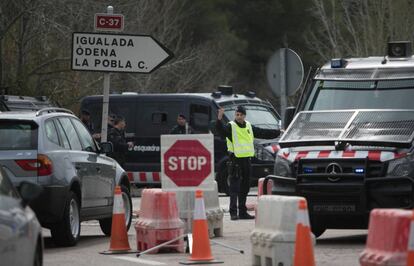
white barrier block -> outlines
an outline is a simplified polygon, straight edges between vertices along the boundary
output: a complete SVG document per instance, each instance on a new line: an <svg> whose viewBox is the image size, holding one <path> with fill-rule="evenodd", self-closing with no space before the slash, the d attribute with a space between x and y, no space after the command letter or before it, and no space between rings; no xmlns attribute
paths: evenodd
<svg viewBox="0 0 414 266"><path fill-rule="evenodd" d="M296 225L298 209L298 203L303 197L267 195L261 195L258 200L255 228L250 236L252 246L253 266L267 266L292 265L295 245L296 231Z"/></svg>
<svg viewBox="0 0 414 266"><path fill-rule="evenodd" d="M203 191L206 214L208 225L209 236L210 238L223 236L223 211L220 207L218 193L217 183L215 180L214 190L210 191ZM176 191L177 204L179 212L179 216L183 221L187 223L187 219L190 218L190 231L192 226L191 222L193 218L194 204L195 195L194 191Z"/></svg>

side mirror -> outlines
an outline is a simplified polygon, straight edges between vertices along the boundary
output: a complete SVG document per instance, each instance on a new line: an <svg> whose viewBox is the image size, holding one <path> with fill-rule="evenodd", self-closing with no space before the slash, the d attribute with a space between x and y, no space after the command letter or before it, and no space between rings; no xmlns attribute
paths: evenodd
<svg viewBox="0 0 414 266"><path fill-rule="evenodd" d="M43 190L41 186L37 184L25 181L24 181L20 183L19 190L20 195L22 199L22 203L23 207L26 207L28 204L30 202L39 196Z"/></svg>
<svg viewBox="0 0 414 266"><path fill-rule="evenodd" d="M99 144L100 146L100 153L111 153L113 150L113 146L111 142L104 142Z"/></svg>
<svg viewBox="0 0 414 266"><path fill-rule="evenodd" d="M292 107L287 107L285 110L285 115L283 123L284 130L285 128L286 130L292 121L296 112L296 107L290 106Z"/></svg>

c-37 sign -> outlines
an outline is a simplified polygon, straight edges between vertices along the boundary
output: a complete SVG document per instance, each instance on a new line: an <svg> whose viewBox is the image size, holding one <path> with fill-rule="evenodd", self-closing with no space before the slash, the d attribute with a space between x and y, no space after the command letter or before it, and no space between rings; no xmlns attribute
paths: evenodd
<svg viewBox="0 0 414 266"><path fill-rule="evenodd" d="M150 35L135 35L92 33L73 33L72 42L72 70L91 71L120 72L150 73L163 64L172 58L173 54L165 47Z"/></svg>

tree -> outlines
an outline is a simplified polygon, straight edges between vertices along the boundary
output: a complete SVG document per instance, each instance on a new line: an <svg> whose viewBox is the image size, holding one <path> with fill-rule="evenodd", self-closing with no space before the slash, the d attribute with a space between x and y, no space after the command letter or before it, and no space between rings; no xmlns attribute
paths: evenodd
<svg viewBox="0 0 414 266"><path fill-rule="evenodd" d="M388 40L412 40L414 29L414 19L411 13L413 9L414 5L413 1L405 0L394 1L390 0L346 0L342 1L328 0L313 0L312 14L318 22L318 26L308 30L306 37L306 42L309 48L317 53L320 57L320 61L325 61L335 57L346 57L350 56L354 57L378 55L385 55L386 44Z"/></svg>

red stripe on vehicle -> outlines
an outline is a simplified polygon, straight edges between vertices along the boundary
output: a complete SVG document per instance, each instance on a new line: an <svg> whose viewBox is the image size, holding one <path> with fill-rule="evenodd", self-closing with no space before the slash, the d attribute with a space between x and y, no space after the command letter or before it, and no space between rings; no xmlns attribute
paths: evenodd
<svg viewBox="0 0 414 266"><path fill-rule="evenodd" d="M146 173L144 172L140 172L139 174L139 178L141 182L147 182Z"/></svg>
<svg viewBox="0 0 414 266"><path fill-rule="evenodd" d="M127 172L128 177L129 181L134 181L133 173L131 172Z"/></svg>
<svg viewBox="0 0 414 266"><path fill-rule="evenodd" d="M356 151L343 151L342 156L343 157L353 157L351 158L355 157L355 155Z"/></svg>
<svg viewBox="0 0 414 266"><path fill-rule="evenodd" d="M329 158L329 156L331 152L332 151L326 150L322 151L320 151L318 157L319 158Z"/></svg>
<svg viewBox="0 0 414 266"><path fill-rule="evenodd" d="M295 160L298 160L303 157L306 157L309 152L307 151L302 151L298 152L298 153L295 158Z"/></svg>
<svg viewBox="0 0 414 266"><path fill-rule="evenodd" d="M381 151L368 151L368 159L371 160L376 161L380 161L381 159L380 160L381 156Z"/></svg>
<svg viewBox="0 0 414 266"><path fill-rule="evenodd" d="M406 156L406 153L395 153L394 155L396 159L399 158Z"/></svg>
<svg viewBox="0 0 414 266"><path fill-rule="evenodd" d="M160 177L159 172L154 172L152 173L153 177L153 181L156 182L154 181L159 182L160 181Z"/></svg>
<svg viewBox="0 0 414 266"><path fill-rule="evenodd" d="M278 151L279 151L280 147L279 145L272 145L272 148L275 153Z"/></svg>

